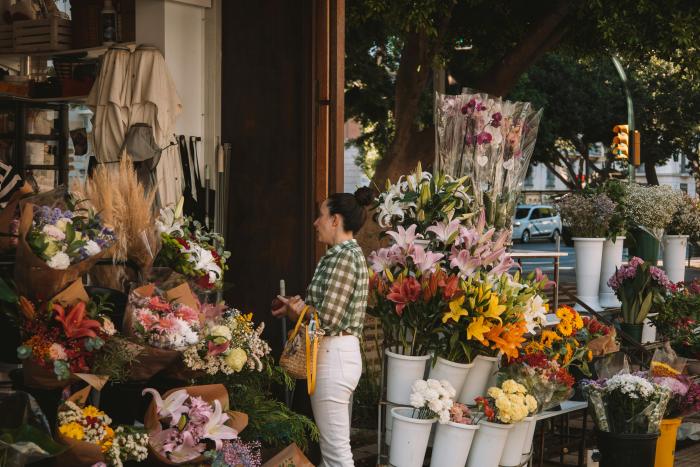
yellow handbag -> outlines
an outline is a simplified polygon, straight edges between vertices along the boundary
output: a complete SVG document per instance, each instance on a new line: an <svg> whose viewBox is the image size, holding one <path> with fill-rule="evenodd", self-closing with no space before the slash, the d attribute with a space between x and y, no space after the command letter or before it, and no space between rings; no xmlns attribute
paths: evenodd
<svg viewBox="0 0 700 467"><path fill-rule="evenodd" d="M319 344L325 333L319 326L318 314L314 311L313 316L308 325L304 323L304 318L309 308L308 304L302 311L293 330L290 333L280 358L280 366L285 369L289 375L297 379L307 379L307 386L308 394L311 395L315 392L317 360Z"/></svg>

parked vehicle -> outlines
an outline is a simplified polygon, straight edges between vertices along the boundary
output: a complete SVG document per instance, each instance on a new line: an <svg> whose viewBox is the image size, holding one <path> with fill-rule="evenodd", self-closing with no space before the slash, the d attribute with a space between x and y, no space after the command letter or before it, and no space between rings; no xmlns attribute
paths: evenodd
<svg viewBox="0 0 700 467"><path fill-rule="evenodd" d="M562 224L561 219L555 208L550 205L519 205L516 209L513 221L513 228L512 239L527 243L534 238L548 238L553 241L557 240L561 234L562 230Z"/></svg>

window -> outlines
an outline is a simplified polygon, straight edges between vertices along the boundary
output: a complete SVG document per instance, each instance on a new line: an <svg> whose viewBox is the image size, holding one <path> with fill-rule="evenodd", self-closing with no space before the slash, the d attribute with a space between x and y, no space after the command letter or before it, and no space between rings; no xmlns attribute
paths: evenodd
<svg viewBox="0 0 700 467"><path fill-rule="evenodd" d="M533 175L532 166L529 166L528 169L524 183L525 187L533 187L534 185Z"/></svg>
<svg viewBox="0 0 700 467"><path fill-rule="evenodd" d="M541 218L541 214L540 209L533 209L532 214L531 212L530 220L533 220Z"/></svg>
<svg viewBox="0 0 700 467"><path fill-rule="evenodd" d="M685 193L687 194L688 192L688 184L686 183L680 183L680 190Z"/></svg>
<svg viewBox="0 0 700 467"><path fill-rule="evenodd" d="M549 208L539 208L539 217L542 218L547 218L552 217L551 209Z"/></svg>
<svg viewBox="0 0 700 467"><path fill-rule="evenodd" d="M554 188L555 186L555 176L553 172L551 170L547 169L546 176L546 188Z"/></svg>
<svg viewBox="0 0 700 467"><path fill-rule="evenodd" d="M516 211L515 215L515 219L523 219L527 218L528 214L529 214L530 210L529 208L518 208Z"/></svg>

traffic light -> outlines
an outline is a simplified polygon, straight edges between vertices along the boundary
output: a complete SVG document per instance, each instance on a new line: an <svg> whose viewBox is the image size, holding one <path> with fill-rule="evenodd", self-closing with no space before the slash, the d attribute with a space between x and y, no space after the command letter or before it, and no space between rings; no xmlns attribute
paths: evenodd
<svg viewBox="0 0 700 467"><path fill-rule="evenodd" d="M625 124L626 125L618 125L614 126L613 131L616 135L613 139L612 146L612 153L617 160L627 160L629 155L629 126Z"/></svg>

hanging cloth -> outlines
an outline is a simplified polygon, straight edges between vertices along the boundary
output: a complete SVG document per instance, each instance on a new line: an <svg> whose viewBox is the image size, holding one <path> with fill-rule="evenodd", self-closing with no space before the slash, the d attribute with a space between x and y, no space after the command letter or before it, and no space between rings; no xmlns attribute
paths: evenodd
<svg viewBox="0 0 700 467"><path fill-rule="evenodd" d="M131 95L129 109L129 126L142 123L151 126L153 130L153 137L157 146L163 148L169 145L172 132L175 126L175 121L182 111L182 103L161 51L156 47L142 44L132 53L129 65L129 71L131 82ZM175 204L182 194L182 186L183 174L176 147L169 147L162 151L160 161L156 167L159 197L162 205Z"/></svg>
<svg viewBox="0 0 700 467"><path fill-rule="evenodd" d="M116 46L109 49L103 56L99 75L88 96L87 104L93 112L93 145L97 161L101 163L118 162L120 158L120 149L123 144L129 124L129 111L131 96L131 87L128 73L131 53L128 48Z"/></svg>

